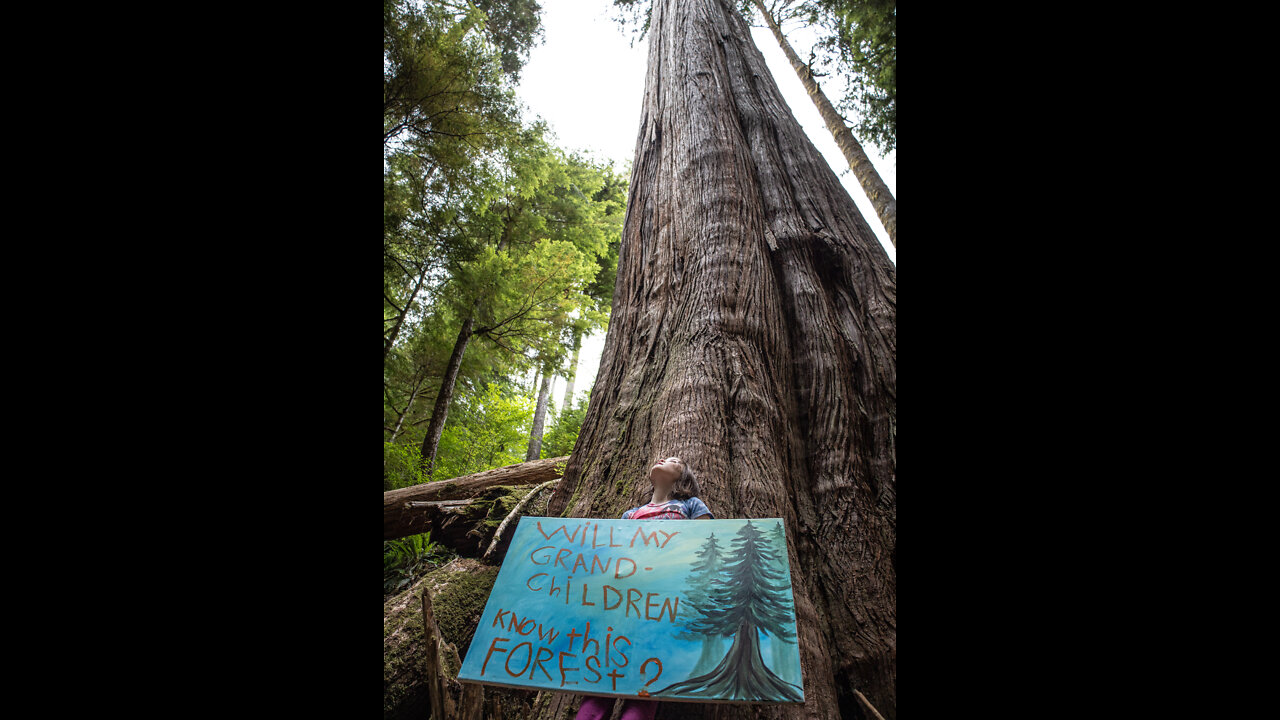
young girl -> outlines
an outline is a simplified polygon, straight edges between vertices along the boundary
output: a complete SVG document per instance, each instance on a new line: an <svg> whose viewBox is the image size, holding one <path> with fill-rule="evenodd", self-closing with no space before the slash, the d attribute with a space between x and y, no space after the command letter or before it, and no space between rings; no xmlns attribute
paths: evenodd
<svg viewBox="0 0 1280 720"><path fill-rule="evenodd" d="M630 509L622 514L622 519L713 519L711 511L698 497L699 487L695 476L686 463L673 456L655 463L650 469L650 477L653 487L652 502ZM602 720L611 714L615 697L587 696L583 701L574 720ZM657 701L627 698L623 700L621 720L652 720L656 711Z"/></svg>

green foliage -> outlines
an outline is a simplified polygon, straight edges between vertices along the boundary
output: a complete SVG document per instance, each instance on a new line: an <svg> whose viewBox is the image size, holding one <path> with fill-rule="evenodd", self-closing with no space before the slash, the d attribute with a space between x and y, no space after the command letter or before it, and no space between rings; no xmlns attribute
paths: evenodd
<svg viewBox="0 0 1280 720"><path fill-rule="evenodd" d="M423 151L442 150L444 156L458 152L470 155L469 150L483 152L483 145L501 135L500 130L516 122L514 91L502 69L502 52L495 49L484 32L486 14L474 5L456 6L446 3L416 3L411 0L384 0L384 148L403 137L424 141ZM467 145L449 143L435 149L434 141L465 138Z"/></svg>
<svg viewBox="0 0 1280 720"><path fill-rule="evenodd" d="M522 394L506 391L495 383L488 383L483 392L477 395L463 394L456 396L440 441L433 480L446 479L523 461L525 448L537 399Z"/></svg>
<svg viewBox="0 0 1280 720"><path fill-rule="evenodd" d="M634 47L635 43L644 39L650 26L652 11L652 0L613 0L612 8L618 12L613 19L621 28L631 27L632 31L630 46Z"/></svg>
<svg viewBox="0 0 1280 720"><path fill-rule="evenodd" d="M470 0L474 6L485 13L487 19L483 24L491 43L499 54L501 67L515 82L519 82L519 73L528 58L529 50L544 39L540 13L542 7L534 0Z"/></svg>
<svg viewBox="0 0 1280 720"><path fill-rule="evenodd" d="M458 217L468 208L482 208L501 187L501 169L495 159L503 146L516 138L520 124L514 88L500 66L499 53L485 32L486 16L481 9L468 3L433 2L424 4L411 0L384 0L384 339L397 342L405 327L403 315L411 326L419 320L447 277L447 266L452 258L473 254L477 244ZM531 0L520 3L528 9Z"/></svg>
<svg viewBox="0 0 1280 720"><path fill-rule="evenodd" d="M541 450L541 457L557 457L569 455L575 446L579 432L589 404L589 392L572 404L569 409L561 412L550 407L553 417L549 428L544 432Z"/></svg>
<svg viewBox="0 0 1280 720"><path fill-rule="evenodd" d="M417 485L427 481L420 468L421 452L416 444L384 442L384 491Z"/></svg>
<svg viewBox="0 0 1280 720"><path fill-rule="evenodd" d="M516 381L537 365L543 372L561 374L575 337L607 329L629 176L586 155L556 147L543 120L521 123L512 85L532 45L542 33L537 0L435 0L384 0L384 489L403 487L523 461L535 401ZM465 344L431 478L418 471L424 438L451 354L462 339ZM572 447L581 418L553 425L552 441ZM459 336L470 321L471 335Z"/></svg>
<svg viewBox="0 0 1280 720"><path fill-rule="evenodd" d="M398 592L451 554L449 550L431 541L429 532L394 540L384 541L384 595Z"/></svg>

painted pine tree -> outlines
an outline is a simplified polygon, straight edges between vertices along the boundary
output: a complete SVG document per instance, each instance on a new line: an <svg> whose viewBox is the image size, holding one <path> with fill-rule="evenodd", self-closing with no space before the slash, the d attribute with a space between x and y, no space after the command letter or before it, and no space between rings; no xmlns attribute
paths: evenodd
<svg viewBox="0 0 1280 720"><path fill-rule="evenodd" d="M705 615L715 607L711 598L712 589L719 583L724 557L719 541L713 531L695 555L700 559L694 563L689 579L689 587L682 608ZM711 633L682 631L678 637L685 640L701 640L702 650L698 661L692 673L696 675L704 674L714 668L716 664L725 654L725 635Z"/></svg>
<svg viewBox="0 0 1280 720"><path fill-rule="evenodd" d="M711 606L700 609L702 617L687 626L689 631L713 635L734 635L733 644L718 665L710 671L670 685L654 694L673 693L688 696L799 702L803 700L799 687L780 678L767 667L761 655L759 639L761 632L775 639L794 641L795 633L787 626L794 624L786 605L786 580L776 568L776 554L764 534L749 520L737 533L731 544L731 553L722 569L722 582L713 586L708 594Z"/></svg>

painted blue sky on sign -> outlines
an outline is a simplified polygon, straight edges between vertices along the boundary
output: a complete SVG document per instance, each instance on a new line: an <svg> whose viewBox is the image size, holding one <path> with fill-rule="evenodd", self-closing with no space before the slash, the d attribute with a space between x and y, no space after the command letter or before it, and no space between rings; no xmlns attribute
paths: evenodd
<svg viewBox="0 0 1280 720"><path fill-rule="evenodd" d="M653 520L523 517L519 523L459 674L461 680L577 693L694 701L803 702L785 536L781 519Z"/></svg>

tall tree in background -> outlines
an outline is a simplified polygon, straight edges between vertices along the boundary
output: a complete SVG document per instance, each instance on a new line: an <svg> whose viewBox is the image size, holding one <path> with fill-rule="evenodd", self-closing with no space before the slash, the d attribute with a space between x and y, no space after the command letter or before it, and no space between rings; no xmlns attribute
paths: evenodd
<svg viewBox="0 0 1280 720"><path fill-rule="evenodd" d="M487 22L482 11L464 3L460 9L439 3L417 3L410 0L384 0L384 362L427 295L440 288L444 262L454 252L471 253L469 237L458 231L456 207L485 205L486 198L500 189L500 176L491 159L518 134L519 118L513 88L500 66L498 53L483 30ZM498 38L510 45L520 38Z"/></svg>
<svg viewBox="0 0 1280 720"><path fill-rule="evenodd" d="M886 153L896 148L896 0L807 0L796 7L793 15L819 30L820 38L814 49L821 57L819 63L850 78L850 82L844 97L838 104L842 109L858 111L859 121L855 131L861 136L877 144Z"/></svg>
<svg viewBox="0 0 1280 720"><path fill-rule="evenodd" d="M546 515L573 517L613 517L646 499L646 470L657 448L670 448L699 472L703 498L722 517L780 517L786 521L806 704L769 708L773 718L868 717L854 690L861 691L886 718L896 717L895 502L896 450L896 270L841 182L792 117L739 11L727 0L653 0L648 65L609 328L588 410L563 478L555 487ZM544 695L534 714L541 720L561 717L578 699L558 693ZM680 710L731 718L730 710Z"/></svg>
<svg viewBox="0 0 1280 720"><path fill-rule="evenodd" d="M583 336L582 332L575 327L572 334L573 338L572 353L570 364L566 372L566 387L562 403L561 413L565 413L570 410L575 389L576 376L579 363L580 353Z"/></svg>
<svg viewBox="0 0 1280 720"><path fill-rule="evenodd" d="M750 0L751 4L759 11L818 110L823 120L875 210L892 243L896 249L896 199L872 164L862 146L817 81L813 68L800 58L787 39L781 28L781 21L776 2L774 8L767 7L762 0ZM894 130L896 138L896 103L893 110L895 121ZM896 61L896 42L895 38L894 55Z"/></svg>
<svg viewBox="0 0 1280 720"><path fill-rule="evenodd" d="M555 375L548 370L544 370L538 393L535 412L531 428L528 446L525 459L527 461L540 459L543 431L552 385Z"/></svg>

